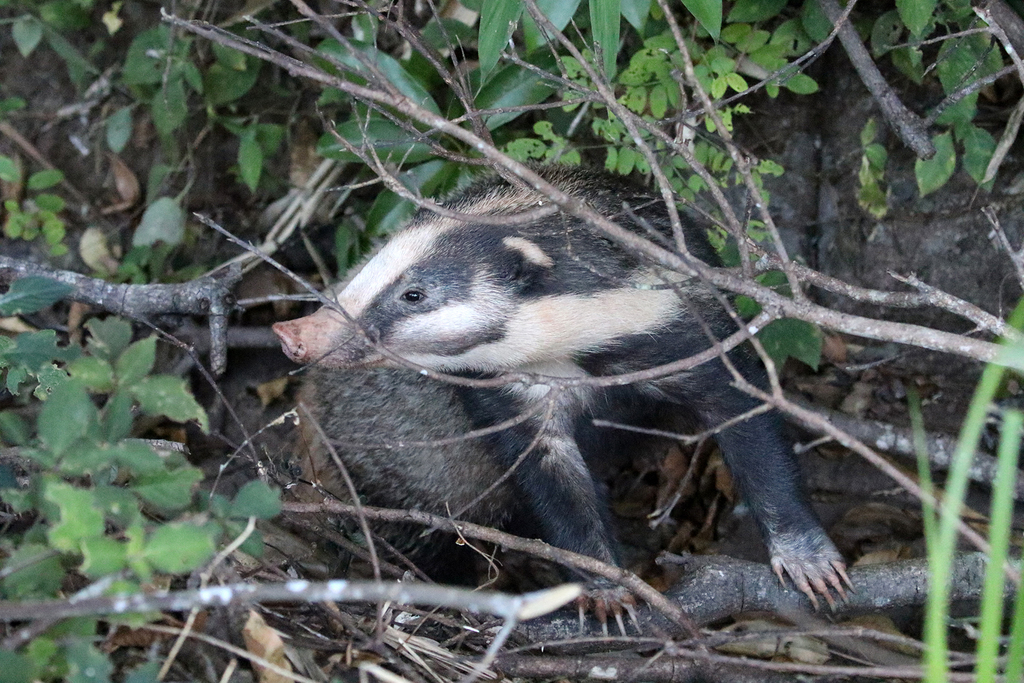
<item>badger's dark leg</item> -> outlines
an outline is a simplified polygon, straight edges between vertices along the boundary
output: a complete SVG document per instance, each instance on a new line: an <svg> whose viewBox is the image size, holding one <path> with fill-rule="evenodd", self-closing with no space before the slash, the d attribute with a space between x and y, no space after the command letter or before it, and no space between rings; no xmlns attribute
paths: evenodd
<svg viewBox="0 0 1024 683"><path fill-rule="evenodd" d="M747 503L769 549L772 565L781 580L786 573L817 608L816 592L834 605L829 586L844 597L842 581L849 584L842 557L825 533L811 508L803 487L798 465L790 443L784 436L780 418L774 411L752 416L719 432L715 437L741 495ZM658 383L658 387L680 402L691 406L706 428L712 428L758 407L757 400L731 386L732 377L721 362L713 361L683 375ZM765 373L756 360L741 350L730 355L730 360L747 380L760 385L765 384Z"/></svg>

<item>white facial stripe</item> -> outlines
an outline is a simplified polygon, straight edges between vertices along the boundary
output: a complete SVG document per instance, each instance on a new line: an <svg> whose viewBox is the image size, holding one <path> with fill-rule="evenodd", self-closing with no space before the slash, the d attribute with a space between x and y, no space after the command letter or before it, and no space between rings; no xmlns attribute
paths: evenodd
<svg viewBox="0 0 1024 683"><path fill-rule="evenodd" d="M511 237L505 237L502 241L505 246L518 251L529 261L534 264L547 268L554 266L554 261L536 243L521 237L509 236Z"/></svg>
<svg viewBox="0 0 1024 683"><path fill-rule="evenodd" d="M429 341L434 340L441 342L456 341L462 338L468 338L473 334L484 330L498 322L494 316L469 303L457 303L430 312L413 315L397 324L389 335L388 343L399 354L404 342L414 345L429 345Z"/></svg>
<svg viewBox="0 0 1024 683"><path fill-rule="evenodd" d="M424 225L417 225L398 233L368 262L359 271L338 296L338 303L352 317L359 317L368 305L385 289L393 283L414 264L428 255L435 241L443 231L435 223Z"/></svg>
<svg viewBox="0 0 1024 683"><path fill-rule="evenodd" d="M570 359L574 354L597 350L610 344L617 338L628 335L656 332L673 318L679 306L678 295L672 290L646 290L623 288L602 292L593 296L567 295L547 297L521 305L506 325L506 336L498 342L481 345L455 357L421 354L409 355L409 360L436 369L493 371L543 366L538 364Z"/></svg>

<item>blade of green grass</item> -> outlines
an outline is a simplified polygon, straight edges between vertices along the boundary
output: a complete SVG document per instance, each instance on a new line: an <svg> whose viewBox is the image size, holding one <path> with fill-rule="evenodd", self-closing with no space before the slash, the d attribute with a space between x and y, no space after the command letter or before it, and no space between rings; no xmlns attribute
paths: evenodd
<svg viewBox="0 0 1024 683"><path fill-rule="evenodd" d="M977 683L993 683L996 679L997 664L1003 615L1005 578L1003 568L1007 557L1012 525L1013 497L1021 439L1021 429L1024 424L1024 413L1018 410L1007 410L1003 416L996 477L994 484L991 503L989 540L991 547L982 595L980 636L977 646Z"/></svg>

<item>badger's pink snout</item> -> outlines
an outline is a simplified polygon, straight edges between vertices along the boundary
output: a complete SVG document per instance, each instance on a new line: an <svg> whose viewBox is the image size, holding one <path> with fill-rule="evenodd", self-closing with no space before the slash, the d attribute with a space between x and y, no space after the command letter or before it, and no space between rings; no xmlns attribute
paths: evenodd
<svg viewBox="0 0 1024 683"><path fill-rule="evenodd" d="M271 328L280 340L284 352L292 361L303 364L318 362L327 367L345 368L372 363L380 357L361 332L338 313L326 307L306 317L274 324Z"/></svg>

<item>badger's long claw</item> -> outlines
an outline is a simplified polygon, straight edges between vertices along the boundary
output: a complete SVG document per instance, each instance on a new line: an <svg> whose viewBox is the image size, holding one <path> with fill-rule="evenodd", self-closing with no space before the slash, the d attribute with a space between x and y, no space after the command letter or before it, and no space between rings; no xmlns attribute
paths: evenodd
<svg viewBox="0 0 1024 683"><path fill-rule="evenodd" d="M582 634L584 629L583 616L584 611L591 611L601 625L603 635L608 636L608 617L610 613L615 620L621 635L626 637L627 633L623 617L623 611L627 614L637 630L641 631L634 607L636 603L634 597L626 589L619 587L599 587L586 590L577 601L580 618L580 629Z"/></svg>
<svg viewBox="0 0 1024 683"><path fill-rule="evenodd" d="M819 609L818 597L823 598L833 612L837 608L837 603L833 596L833 591L844 603L847 599L843 582L852 589L852 585L845 570L845 563L836 557L802 558L781 557L776 554L771 561L774 572L783 585L787 574L795 587L807 596L815 610Z"/></svg>

